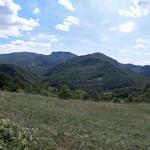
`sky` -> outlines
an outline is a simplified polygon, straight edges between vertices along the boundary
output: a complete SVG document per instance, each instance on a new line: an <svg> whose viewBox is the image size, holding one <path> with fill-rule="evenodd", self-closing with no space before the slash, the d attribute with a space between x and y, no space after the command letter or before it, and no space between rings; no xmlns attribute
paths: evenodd
<svg viewBox="0 0 150 150"><path fill-rule="evenodd" d="M54 51L69 51L79 55L83 55L91 53L100 52L118 60L119 62L126 63L132 63L138 65L150 65L150 0L0 0L0 54L3 54L15 52L25 52L23 51L45 54L49 54Z"/></svg>

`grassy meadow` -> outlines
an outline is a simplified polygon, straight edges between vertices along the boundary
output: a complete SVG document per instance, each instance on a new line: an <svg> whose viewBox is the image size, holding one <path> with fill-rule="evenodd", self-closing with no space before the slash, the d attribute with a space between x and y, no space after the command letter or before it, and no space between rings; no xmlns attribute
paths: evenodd
<svg viewBox="0 0 150 150"><path fill-rule="evenodd" d="M39 135L38 135L42 145L44 145L44 149L73 150L150 150L150 104L122 104L104 103L88 102L76 100L61 100L57 98L53 97L46 97L38 95L31 95L22 93L18 93L0 92L0 119L9 119L23 127L34 128L38 128Z"/></svg>

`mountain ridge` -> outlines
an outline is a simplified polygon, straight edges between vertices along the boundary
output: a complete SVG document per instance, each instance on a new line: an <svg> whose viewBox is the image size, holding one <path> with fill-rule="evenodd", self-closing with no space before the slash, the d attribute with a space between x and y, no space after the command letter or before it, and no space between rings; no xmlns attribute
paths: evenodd
<svg viewBox="0 0 150 150"><path fill-rule="evenodd" d="M90 89L99 91L104 90L110 90L127 87L140 85L144 83L149 80L150 74L150 66L138 66L130 64L122 64L116 60L112 58L101 53L96 53L78 56L70 52L64 52L60 51L58 52L53 52L49 55L45 55L25 52L21 53L14 53L10 54L0 55L0 63L12 64L34 73L35 73L40 77L45 80L49 82L51 86L61 86L64 84L70 85L69 86L74 89L78 88L86 90L91 90Z"/></svg>
<svg viewBox="0 0 150 150"><path fill-rule="evenodd" d="M0 55L0 63L3 64L13 64L21 67L27 70L29 70L34 73L41 74L45 73L47 70L52 68L56 65L63 62L73 58L77 56L77 55L74 54L69 52L54 52L49 55L45 55L41 54L26 52L22 52L20 53L16 53L4 54Z"/></svg>
<svg viewBox="0 0 150 150"><path fill-rule="evenodd" d="M142 83L145 79L141 76L136 74L136 73L131 70L129 70L122 66L122 64L115 60L103 54L99 53L93 53L95 54L90 54L82 56L79 56L71 60L69 60L63 63L58 65L47 73L46 75L51 86L60 86L64 84L66 84L70 86L70 87L74 89L78 88L90 91L90 89L97 91L106 90L113 90L113 89L126 87L135 86Z"/></svg>
<svg viewBox="0 0 150 150"><path fill-rule="evenodd" d="M34 74L32 74L32 73L25 70L24 69L12 64L0 64L0 73L4 74L8 76L10 76L10 77L23 82L28 83L32 83L38 79L38 77Z"/></svg>

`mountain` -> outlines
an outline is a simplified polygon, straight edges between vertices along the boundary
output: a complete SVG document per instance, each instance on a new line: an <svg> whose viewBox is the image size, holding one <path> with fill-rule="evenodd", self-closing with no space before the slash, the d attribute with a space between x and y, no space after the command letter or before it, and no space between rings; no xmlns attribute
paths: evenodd
<svg viewBox="0 0 150 150"><path fill-rule="evenodd" d="M0 90L4 90L13 91L11 92L15 91L15 92L19 89L23 89L27 87L28 86L32 85L34 83L39 81L38 77L35 75L29 72L28 72L21 68L14 65L4 64L0 64Z"/></svg>
<svg viewBox="0 0 150 150"><path fill-rule="evenodd" d="M10 77L16 80L18 80L22 82L28 83L32 83L36 80L38 79L37 76L21 68L14 65L4 64L0 64L0 73Z"/></svg>
<svg viewBox="0 0 150 150"><path fill-rule="evenodd" d="M138 66L131 64L126 64L122 66L124 66L124 67L131 70L137 74L138 74L145 77L150 78L150 66L149 65L143 66Z"/></svg>
<svg viewBox="0 0 150 150"><path fill-rule="evenodd" d="M3 72L8 74L12 77L16 77L20 80L29 81L35 81L36 76L32 73L42 76L46 76L46 80L53 86L60 86L64 84L69 85L73 89L80 88L88 91L92 91L112 90L127 87L131 87L140 85L146 82L150 76L150 66L138 66L130 64L122 64L111 58L105 55L100 53L96 53L82 56L78 56L69 52L54 52L49 55L45 55L33 53L21 52L23 53L16 53L6 54L0 55L0 63L3 64L9 64L4 67L2 64L0 72L4 71Z"/></svg>
<svg viewBox="0 0 150 150"><path fill-rule="evenodd" d="M54 52L50 54L52 55L45 55L33 53L23 52L21 53L16 53L6 54L0 55L0 63L3 64L13 64L21 67L25 69L33 72L39 74L43 74L48 70L49 70L58 64L66 61L75 57L76 57L76 55L69 52Z"/></svg>
<svg viewBox="0 0 150 150"><path fill-rule="evenodd" d="M70 86L70 87L74 89L78 88L83 89L87 91L95 91L108 90L112 90L114 89L128 87L141 85L144 81L145 79L131 70L124 67L120 63L113 59L100 53L96 53L87 55L83 56L80 56L73 59L65 62L56 66L56 67L50 70L46 75L47 79L52 86L60 86L64 84L66 84Z"/></svg>
<svg viewBox="0 0 150 150"><path fill-rule="evenodd" d="M77 56L77 55L74 54L70 52L64 52L60 51L58 52L52 52L50 56L49 54L49 59L53 62L57 62L55 63L59 62L62 63L60 62L64 62Z"/></svg>

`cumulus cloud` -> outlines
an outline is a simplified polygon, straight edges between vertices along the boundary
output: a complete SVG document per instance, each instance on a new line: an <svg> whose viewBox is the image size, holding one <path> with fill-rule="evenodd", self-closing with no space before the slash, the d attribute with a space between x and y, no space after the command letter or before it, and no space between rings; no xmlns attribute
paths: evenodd
<svg viewBox="0 0 150 150"><path fill-rule="evenodd" d="M71 2L68 0L58 0L58 3L62 5L67 9L70 11L75 11L75 9Z"/></svg>
<svg viewBox="0 0 150 150"><path fill-rule="evenodd" d="M136 41L134 48L136 49L140 49L145 50L150 46L150 41L149 40L145 40L141 38L138 38Z"/></svg>
<svg viewBox="0 0 150 150"><path fill-rule="evenodd" d="M39 23L33 19L26 19L19 16L18 13L21 8L21 7L12 0L0 0L0 38L4 38L15 37L21 36L24 32L28 32L33 30L34 29L38 26L39 26Z"/></svg>
<svg viewBox="0 0 150 150"><path fill-rule="evenodd" d="M143 44L137 44L133 47L136 49L145 49L145 45Z"/></svg>
<svg viewBox="0 0 150 150"><path fill-rule="evenodd" d="M42 51L42 53L47 54L51 53L50 52L51 47L57 43L58 45L59 40L57 39L55 35L41 34L36 35L38 36L33 37L28 40L19 40L11 41L10 43L2 44L0 46L0 52L1 54L5 53L18 52L25 52L23 51L32 52L41 53L41 49Z"/></svg>
<svg viewBox="0 0 150 150"><path fill-rule="evenodd" d="M135 26L136 25L132 22L128 22L128 23L123 24L119 26L119 31L122 32L132 32L134 30Z"/></svg>
<svg viewBox="0 0 150 150"><path fill-rule="evenodd" d="M123 24L122 24L118 26L114 26L109 28L110 31L116 31L117 30L121 32L125 32L128 33L133 31L135 27L135 26L134 22L128 22Z"/></svg>
<svg viewBox="0 0 150 150"><path fill-rule="evenodd" d="M127 17L133 17L135 18L147 16L150 14L150 1L148 0L133 0L133 6L129 6L131 7L128 9L123 9L119 10L119 15Z"/></svg>
<svg viewBox="0 0 150 150"><path fill-rule="evenodd" d="M39 8L35 8L33 11L33 15L34 14L36 15L40 13L40 9Z"/></svg>
<svg viewBox="0 0 150 150"><path fill-rule="evenodd" d="M57 24L55 27L55 29L66 32L69 31L72 26L75 26L73 27L81 25L80 24L80 22L78 18L71 16L67 16L69 17L65 18L62 24Z"/></svg>

